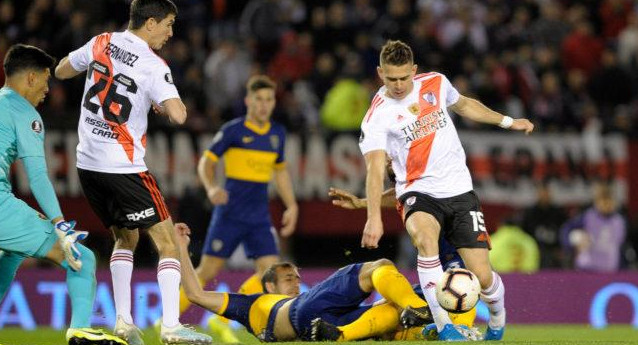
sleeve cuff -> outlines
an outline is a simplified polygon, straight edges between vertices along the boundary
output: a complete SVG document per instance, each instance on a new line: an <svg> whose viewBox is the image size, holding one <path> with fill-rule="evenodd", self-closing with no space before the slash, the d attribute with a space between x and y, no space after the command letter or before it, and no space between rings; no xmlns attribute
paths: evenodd
<svg viewBox="0 0 638 345"><path fill-rule="evenodd" d="M205 156L209 159L214 162L218 162L219 161L219 157L212 152L208 150L204 152L204 156Z"/></svg>
<svg viewBox="0 0 638 345"><path fill-rule="evenodd" d="M223 301L221 306L217 313L219 315L223 315L225 312L228 306L229 302L229 297L228 293L224 293L223 296Z"/></svg>
<svg viewBox="0 0 638 345"><path fill-rule="evenodd" d="M282 170L286 168L286 163L285 161L283 162L277 163L274 165L274 169L277 170Z"/></svg>

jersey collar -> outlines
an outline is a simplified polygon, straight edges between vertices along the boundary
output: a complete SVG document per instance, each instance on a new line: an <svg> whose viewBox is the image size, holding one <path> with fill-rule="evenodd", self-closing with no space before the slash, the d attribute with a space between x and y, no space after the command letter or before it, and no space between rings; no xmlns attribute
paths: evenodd
<svg viewBox="0 0 638 345"><path fill-rule="evenodd" d="M261 127L254 123L247 120L244 120L244 126L257 134L262 135L266 134L270 129L271 127L271 122L267 122L263 127Z"/></svg>
<svg viewBox="0 0 638 345"><path fill-rule="evenodd" d="M142 44L146 46L150 47L148 43L144 40L129 30L125 30L123 33L125 36L133 41L138 44Z"/></svg>

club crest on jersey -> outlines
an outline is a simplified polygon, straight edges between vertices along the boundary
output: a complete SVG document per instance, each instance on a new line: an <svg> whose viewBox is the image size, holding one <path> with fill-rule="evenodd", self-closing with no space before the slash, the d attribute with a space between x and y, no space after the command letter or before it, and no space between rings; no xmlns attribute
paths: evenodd
<svg viewBox="0 0 638 345"><path fill-rule="evenodd" d="M437 99L434 93L432 92L428 92L422 95L423 100L424 100L433 106L436 106L437 104Z"/></svg>
<svg viewBox="0 0 638 345"><path fill-rule="evenodd" d="M170 84L174 84L173 80L172 75L171 73L166 73L164 77L165 81Z"/></svg>
<svg viewBox="0 0 638 345"><path fill-rule="evenodd" d="M213 251L216 252L220 251L223 247L223 241L219 240L220 239L216 239L212 241L211 246Z"/></svg>
<svg viewBox="0 0 638 345"><path fill-rule="evenodd" d="M408 107L408 110L414 115L418 115L420 111L420 107L419 107L418 103L414 103Z"/></svg>
<svg viewBox="0 0 638 345"><path fill-rule="evenodd" d="M409 197L406 201L406 205L411 206L415 204L416 200L416 196L413 196Z"/></svg>
<svg viewBox="0 0 638 345"><path fill-rule="evenodd" d="M244 144L248 144L254 141L254 137L250 136L244 136L242 137L242 141Z"/></svg>
<svg viewBox="0 0 638 345"><path fill-rule="evenodd" d="M38 134L42 132L43 127L41 122L37 120L34 120L31 124L31 130Z"/></svg>
<svg viewBox="0 0 638 345"><path fill-rule="evenodd" d="M271 147L276 150L278 149L279 145L279 137L275 135L272 135L268 138L270 139Z"/></svg>

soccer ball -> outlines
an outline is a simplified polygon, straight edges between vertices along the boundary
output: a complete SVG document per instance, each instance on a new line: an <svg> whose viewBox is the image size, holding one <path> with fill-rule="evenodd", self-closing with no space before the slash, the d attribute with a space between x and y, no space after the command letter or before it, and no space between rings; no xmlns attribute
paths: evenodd
<svg viewBox="0 0 638 345"><path fill-rule="evenodd" d="M460 268L446 270L436 286L436 296L438 301L442 308L450 312L457 313L463 313L472 309L478 302L481 289L477 276L468 270Z"/></svg>

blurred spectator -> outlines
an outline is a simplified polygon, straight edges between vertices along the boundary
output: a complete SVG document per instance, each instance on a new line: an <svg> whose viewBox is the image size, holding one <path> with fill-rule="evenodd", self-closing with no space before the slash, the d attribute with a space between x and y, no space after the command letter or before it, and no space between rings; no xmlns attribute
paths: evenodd
<svg viewBox="0 0 638 345"><path fill-rule="evenodd" d="M370 90L364 86L364 84L358 80L362 73L362 67L360 59L354 52L350 52L343 67L342 76L327 93L323 104L320 111L321 121L323 127L332 132L349 132L358 135L362 120L370 104Z"/></svg>
<svg viewBox="0 0 638 345"><path fill-rule="evenodd" d="M635 6L631 0L603 0L599 8L599 12L601 21L603 38L608 39L615 39L618 35L625 27L627 24L627 17L631 11L633 6Z"/></svg>
<svg viewBox="0 0 638 345"><path fill-rule="evenodd" d="M228 113L234 101L242 96L245 84L250 75L251 67L250 56L238 46L236 42L228 40L223 40L211 53L207 59L203 67L206 78L206 93L209 106L214 108L223 113ZM224 116L224 120L231 117L229 116Z"/></svg>
<svg viewBox="0 0 638 345"><path fill-rule="evenodd" d="M510 273L514 272L531 273L538 271L540 263L540 256L538 246L534 238L525 232L518 226L514 224L514 221L509 220L499 227L494 234L491 235L491 249L489 253L490 261L494 270L500 273Z"/></svg>
<svg viewBox="0 0 638 345"><path fill-rule="evenodd" d="M410 35L410 25L412 13L409 0L390 0L386 2L387 6L386 9L377 21L373 29L373 41L375 46L381 47L387 39L401 39Z"/></svg>
<svg viewBox="0 0 638 345"><path fill-rule="evenodd" d="M530 28L530 37L534 46L545 46L554 49L559 49L563 40L570 31L569 25L563 20L563 9L561 3L556 1L545 1L541 3L540 12L540 18L533 23Z"/></svg>
<svg viewBox="0 0 638 345"><path fill-rule="evenodd" d="M522 222L522 228L536 240L540 253L540 267L543 269L552 269L561 268L563 260L561 246L559 240L559 229L566 219L566 215L562 208L558 207L552 201L550 187L545 183L541 183L537 185L537 199L534 205L524 210Z"/></svg>
<svg viewBox="0 0 638 345"><path fill-rule="evenodd" d="M618 37L618 58L623 67L634 73L638 71L638 12L633 11L628 15L628 24Z"/></svg>
<svg viewBox="0 0 638 345"><path fill-rule="evenodd" d="M321 117L321 122L324 128L334 132L358 132L363 118L370 104L370 99L369 92L360 82L353 78L344 77L335 83L333 87L328 92L320 111Z"/></svg>
<svg viewBox="0 0 638 345"><path fill-rule="evenodd" d="M282 35L281 42L279 50L271 61L268 70L268 75L281 84L289 84L306 77L312 72L314 58L312 48L312 36L307 33L303 33L299 35L292 31L289 31Z"/></svg>
<svg viewBox="0 0 638 345"><path fill-rule="evenodd" d="M605 128L609 128L614 120L616 107L620 105L629 103L633 95L632 84L631 78L627 70L619 66L616 53L610 49L605 49L602 55L601 62L602 66L597 72L592 75L590 82L590 93L598 108L601 114Z"/></svg>
<svg viewBox="0 0 638 345"><path fill-rule="evenodd" d="M278 0L251 0L246 6L243 11L239 22L240 32L245 39L256 39L256 48L255 57L262 66L266 66L277 50L279 46L279 41L285 27L281 12L279 11Z"/></svg>
<svg viewBox="0 0 638 345"><path fill-rule="evenodd" d="M565 125L563 117L563 97L561 87L560 80L557 74L553 72L546 72L541 77L541 84L539 93L537 94L532 103L531 115L535 124L539 126L541 130L561 128Z"/></svg>
<svg viewBox="0 0 638 345"><path fill-rule="evenodd" d="M563 65L567 70L576 69L581 69L588 76L592 74L600 65L600 58L604 47L601 39L594 34L592 25L588 22L583 20L578 22L570 34L565 39L562 44L562 57Z"/></svg>
<svg viewBox="0 0 638 345"><path fill-rule="evenodd" d="M577 69L574 69L567 72L566 85L566 89L563 95L563 113L567 127L566 129L578 130L582 128L585 122L585 107L592 102L587 89L586 78L583 72Z"/></svg>
<svg viewBox="0 0 638 345"><path fill-rule="evenodd" d="M601 184L594 187L594 205L586 210L581 214L569 220L560 230L561 243L564 248L574 253L574 267L581 270L601 272L614 272L620 268L621 248L625 240L626 232L626 223L624 218L617 210L616 200L609 186Z"/></svg>

